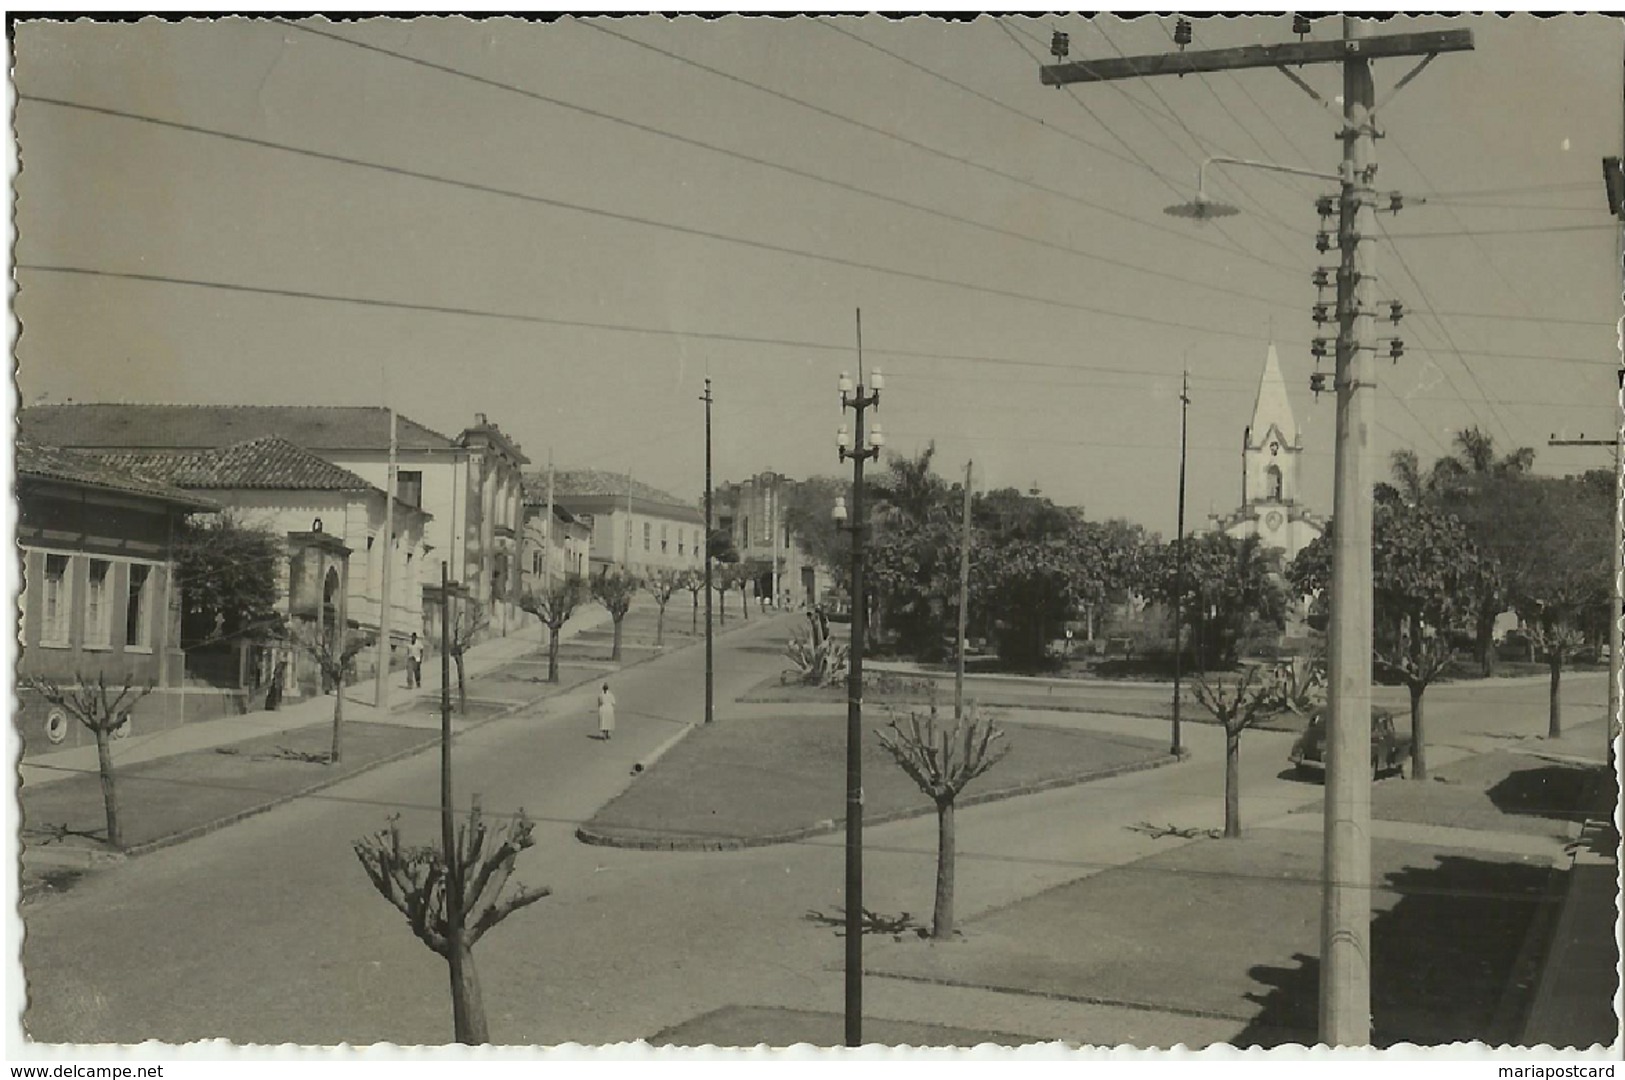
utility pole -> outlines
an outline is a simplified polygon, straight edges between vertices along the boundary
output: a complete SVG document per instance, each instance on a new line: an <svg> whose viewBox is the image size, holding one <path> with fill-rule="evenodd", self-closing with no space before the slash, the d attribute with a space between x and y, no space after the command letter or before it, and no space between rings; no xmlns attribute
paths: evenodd
<svg viewBox="0 0 1625 1080"><path fill-rule="evenodd" d="M626 505L626 526L623 547L623 573L630 574L630 556L632 544L633 515L632 482L632 472L629 464L627 476Z"/></svg>
<svg viewBox="0 0 1625 1080"><path fill-rule="evenodd" d="M964 491L956 649L955 694L954 712L956 721L963 717L965 662L971 539L971 496L973 461L967 461Z"/></svg>
<svg viewBox="0 0 1625 1080"><path fill-rule="evenodd" d="M397 415L391 406L389 412L389 440L384 527L379 543L382 554L381 589L379 609L379 636L375 696L375 708L386 711L389 707L390 683L392 603L391 586L394 541L393 512L397 483Z"/></svg>
<svg viewBox="0 0 1625 1080"><path fill-rule="evenodd" d="M546 513L544 521L543 578L543 590L550 589L552 535L554 512L555 477L552 448L550 446L548 456L548 470L546 504Z"/></svg>
<svg viewBox="0 0 1625 1080"><path fill-rule="evenodd" d="M849 527L852 538L852 590L851 635L848 685L845 920L845 1040L848 1047L862 1046L862 890L863 878L862 845L863 793L861 776L862 750L862 666L866 627L867 604L864 589L864 550L867 528L864 506L863 464L867 459L878 459L884 440L878 421L865 438L865 412L877 406L884 379L878 370L873 372L869 389L865 392L861 344L861 310L857 316L858 380L855 386L844 371L838 381L843 409L851 408L855 414L855 440L850 440L844 423L836 436L840 461L853 461L853 502L849 526L844 498L837 498L833 514L837 527Z"/></svg>
<svg viewBox="0 0 1625 1080"><path fill-rule="evenodd" d="M1182 752L1181 736L1183 595L1185 576L1185 516L1187 449L1187 414L1190 401L1188 391L1188 370L1182 373L1180 440L1180 458L1176 536L1176 586L1174 596L1174 686L1173 690L1171 754L1177 758ZM1245 490L1242 501L1245 506Z"/></svg>
<svg viewBox="0 0 1625 1080"><path fill-rule="evenodd" d="M1323 105L1325 100L1293 68L1332 61L1343 65L1343 154L1338 202L1340 263L1337 284L1338 333L1334 382L1337 404L1328 710L1319 1032L1320 1040L1333 1046L1364 1045L1370 1042L1370 693L1372 586L1371 567L1372 467L1370 459L1373 385L1365 321L1375 316L1368 295L1373 275L1365 243L1374 238L1375 110L1371 60L1388 57L1422 57L1391 89L1383 105L1439 54L1473 49L1472 31L1463 29L1370 36L1358 18L1344 15L1341 39L1184 51L1193 31L1188 20L1178 19L1174 36L1179 52L1066 62L1070 43L1058 32L1051 48L1059 63L1040 67L1041 83L1056 86L1141 77L1273 67ZM1296 16L1294 28L1302 36L1312 29L1307 16ZM1183 215L1200 219L1219 215L1211 207Z"/></svg>
<svg viewBox="0 0 1625 1080"><path fill-rule="evenodd" d="M711 414L713 401L710 377L704 379L704 393L701 398L705 405L705 460L704 531L701 547L705 593L705 689L704 722L708 724L714 720L713 585L712 561L709 548L713 517L712 432Z"/></svg>
<svg viewBox="0 0 1625 1080"><path fill-rule="evenodd" d="M1607 735L1607 759L1611 771L1618 780L1614 742L1617 730L1625 721L1621 708L1625 695L1625 657L1621 656L1625 637L1625 318L1618 323L1616 347L1621 351L1621 367L1616 371L1618 403L1615 446L1616 458L1613 570L1613 599L1609 622L1610 664ZM1622 302L1625 302L1625 157L1608 157L1603 160L1605 186L1610 209L1620 224L1615 266L1621 273Z"/></svg>
<svg viewBox="0 0 1625 1080"><path fill-rule="evenodd" d="M462 934L463 918L457 907L463 894L461 885L456 879L460 872L455 836L452 783L451 750L452 737L450 695L450 625L453 617L447 565L442 560L441 569L441 754L440 797L443 860L448 880L444 893L448 935L453 937L446 954L450 973L454 1011L454 1031L459 1041L465 1041L469 1018L464 1013L465 1002L462 963L464 952L458 939Z"/></svg>
<svg viewBox="0 0 1625 1080"><path fill-rule="evenodd" d="M1343 180L1339 208L1338 336L1334 385L1337 415L1329 668L1326 792L1324 806L1324 882L1320 992L1320 1035L1331 1046L1364 1045L1370 1042L1370 701L1373 582L1371 561L1373 472L1370 450L1375 390L1364 333L1371 268L1370 248L1360 240L1376 234L1371 182L1374 172L1373 84L1369 60L1350 58L1344 64ZM1344 40L1356 48L1367 33L1360 18L1344 15Z"/></svg>

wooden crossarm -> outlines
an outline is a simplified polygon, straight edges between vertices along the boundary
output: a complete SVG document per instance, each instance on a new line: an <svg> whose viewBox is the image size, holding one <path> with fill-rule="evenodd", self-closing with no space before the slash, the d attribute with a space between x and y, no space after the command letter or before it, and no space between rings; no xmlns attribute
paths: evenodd
<svg viewBox="0 0 1625 1080"><path fill-rule="evenodd" d="M1474 49L1471 29L1446 30L1371 36L1349 40L1307 41L1154 54L1043 65L1040 70L1041 83L1054 86L1156 75L1175 75L1254 68L1345 61L1349 59L1417 56Z"/></svg>

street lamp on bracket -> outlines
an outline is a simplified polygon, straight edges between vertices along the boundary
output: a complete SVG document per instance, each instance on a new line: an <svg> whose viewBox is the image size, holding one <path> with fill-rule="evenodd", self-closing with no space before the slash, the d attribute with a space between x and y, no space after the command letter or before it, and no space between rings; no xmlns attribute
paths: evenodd
<svg viewBox="0 0 1625 1080"><path fill-rule="evenodd" d="M1240 211L1237 207L1214 200L1205 192L1205 178L1208 167L1212 165L1223 165L1259 169L1334 181L1341 181L1341 175L1267 162L1223 156L1211 156L1199 164L1197 189L1193 201L1164 208L1164 214L1201 221L1238 215Z"/></svg>

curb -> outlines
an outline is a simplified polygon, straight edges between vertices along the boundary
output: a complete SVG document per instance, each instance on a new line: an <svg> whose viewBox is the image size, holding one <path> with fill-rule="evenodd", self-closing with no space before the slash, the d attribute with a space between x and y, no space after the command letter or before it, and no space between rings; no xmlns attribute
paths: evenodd
<svg viewBox="0 0 1625 1080"><path fill-rule="evenodd" d="M1205 1009L1167 1006L1129 999L1120 999L1050 990L1039 990L966 981L948 977L897 973L864 967L863 975L901 981L951 987L1082 1004L1103 1006L1171 1015L1243 1023L1251 1022L1255 1017Z"/></svg>
<svg viewBox="0 0 1625 1080"><path fill-rule="evenodd" d="M665 838L620 835L611 831L601 831L588 825L579 826L574 834L580 842L589 845L641 850L668 851L732 851L790 843L838 832L845 827L844 820L826 820L813 825L765 836L712 838L692 835L681 835ZM1088 773L1062 777L966 796L956 801L956 809L974 806L1149 770L1173 764L1186 758L1188 753L1177 757L1164 753L1150 759L1107 768ZM864 818L864 827L875 826L926 816L933 811L930 806L907 808Z"/></svg>
<svg viewBox="0 0 1625 1080"><path fill-rule="evenodd" d="M650 754L634 763L631 770L632 775L640 775L654 764L666 753L691 734L695 729L697 724L689 723L684 725L681 729L658 747Z"/></svg>
<svg viewBox="0 0 1625 1080"><path fill-rule="evenodd" d="M977 704L984 709L1019 709L1105 716L1118 716L1166 722L1172 722L1171 713L1165 714L1119 708L1105 708L1064 703L999 702L977 699ZM844 698L827 702L784 696L762 695L748 693L735 701L741 704L761 705L770 704L807 706L812 707L844 705ZM1181 722L1207 726L1221 726L1210 714L1182 713ZM1264 722L1252 724L1249 730L1273 731L1297 734L1300 727ZM915 707L929 704L929 697L889 702L875 702L876 707Z"/></svg>

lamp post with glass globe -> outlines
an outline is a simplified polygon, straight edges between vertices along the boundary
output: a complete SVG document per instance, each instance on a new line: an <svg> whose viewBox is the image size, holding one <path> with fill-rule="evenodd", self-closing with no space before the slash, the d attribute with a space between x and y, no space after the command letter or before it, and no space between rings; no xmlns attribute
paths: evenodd
<svg viewBox="0 0 1625 1080"><path fill-rule="evenodd" d="M852 539L851 582L851 631L848 688L845 927L845 1042L850 1047L862 1046L862 840L861 721L862 672L866 616L863 570L866 523L864 507L863 469L865 460L878 458L885 440L878 419L865 438L865 412L877 406L884 379L878 370L873 371L867 390L862 382L861 345L859 379L856 385L845 371L840 375L839 387L843 408L855 412L855 440L843 424L836 436L840 461L853 461L853 483L850 521L844 497L836 499L832 513L837 527L849 531Z"/></svg>

